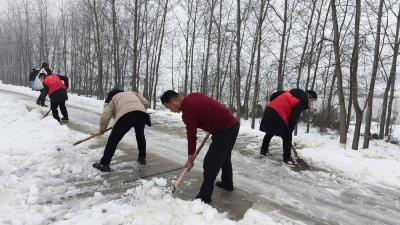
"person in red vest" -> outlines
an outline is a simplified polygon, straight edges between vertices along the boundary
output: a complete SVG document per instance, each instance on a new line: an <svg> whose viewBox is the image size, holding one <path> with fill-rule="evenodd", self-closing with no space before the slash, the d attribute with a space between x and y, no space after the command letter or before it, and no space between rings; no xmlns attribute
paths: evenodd
<svg viewBox="0 0 400 225"><path fill-rule="evenodd" d="M263 140L260 153L261 156L266 156L270 154L268 149L270 141L273 136L280 136L283 141L283 162L289 165L296 165L291 156L292 138L292 133L298 121L302 111L308 109L311 102L316 101L318 95L312 90L305 91L300 89L292 89L289 91L279 91L272 94L270 98L270 102L266 105L260 126L260 130L266 133Z"/></svg>
<svg viewBox="0 0 400 225"><path fill-rule="evenodd" d="M65 101L68 100L67 92L68 86L68 79L67 77L56 74L47 75L43 74L40 74L39 79L43 79L43 85L46 92L49 95L52 113L53 117L58 121L69 121L68 114L65 104ZM60 108L60 110L64 118L60 119L58 112L58 105Z"/></svg>
<svg viewBox="0 0 400 225"><path fill-rule="evenodd" d="M196 150L197 128L200 128L212 134L212 140L203 162L203 182L200 191L196 197L206 203L210 203L215 180L221 168L222 170L221 181L215 183L215 185L228 191L234 191L233 183L231 153L237 138L240 126L237 120L227 108L215 100L201 93L192 93L186 96L180 95L174 91L170 90L165 92L161 97L161 103L173 112L182 112L182 119L186 126L188 145L188 158L185 167L191 170L194 164L194 154Z"/></svg>

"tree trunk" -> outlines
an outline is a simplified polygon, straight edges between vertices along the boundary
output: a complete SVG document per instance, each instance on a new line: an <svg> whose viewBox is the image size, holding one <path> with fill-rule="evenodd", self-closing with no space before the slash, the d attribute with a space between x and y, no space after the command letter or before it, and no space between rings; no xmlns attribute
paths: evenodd
<svg viewBox="0 0 400 225"><path fill-rule="evenodd" d="M137 82L136 84L138 74L137 73L138 69L137 71L138 51L138 46L139 30L138 15L138 11L139 7L138 0L135 0L134 11L134 32L133 39L134 37L133 48L133 57L132 74L131 85L132 91L138 91L137 88Z"/></svg>
<svg viewBox="0 0 400 225"><path fill-rule="evenodd" d="M375 41L374 56L373 66L369 90L367 98L367 108L365 125L364 136L363 148L369 148L369 142L371 138L371 132L370 134L373 105L373 99L376 77L378 69L379 55L380 41L381 29L381 25L383 10L383 6L384 0L380 0L380 2L378 12L378 16L377 29Z"/></svg>
<svg viewBox="0 0 400 225"><path fill-rule="evenodd" d="M241 36L240 32L241 26L241 19L240 0L237 0L236 3L237 3L236 28L236 74L235 79L236 99L236 108L237 106L236 115L237 119L240 124L241 112L241 97L240 93L241 85L240 62L241 46L240 48L241 40Z"/></svg>
<svg viewBox="0 0 400 225"><path fill-rule="evenodd" d="M278 74L277 91L279 91L283 90L283 82L284 78L283 71L283 66L284 62L283 61L285 45L286 32L287 26L287 18L288 4L288 0L285 0L284 10L283 29L282 37L281 42L280 53L278 70Z"/></svg>
<svg viewBox="0 0 400 225"><path fill-rule="evenodd" d="M261 53L262 33L262 29L263 23L266 17L269 5L269 0L261 0L260 15L259 14L258 25L258 29L257 27L258 32L258 36L257 57L256 72L255 81L255 85L253 98L252 105L252 115L251 128L254 129L255 127L256 110L257 106L258 99L259 93L259 78L260 74L261 58ZM266 1L268 1L267 3L266 5ZM265 6L265 10L264 12L264 8Z"/></svg>
<svg viewBox="0 0 400 225"><path fill-rule="evenodd" d="M124 89L123 84L121 84L121 77L119 65L119 44L117 30L117 19L115 5L115 1L117 0L111 0L112 12L112 19L113 39L113 49L114 69L114 80L115 84L114 84L116 88L120 88Z"/></svg>
<svg viewBox="0 0 400 225"><path fill-rule="evenodd" d="M340 112L340 141L341 146L345 148L346 144L347 137L346 126L346 111L344 95L343 90L341 64L340 52L340 48L339 44L340 38L339 34L337 17L336 6L335 0L331 0L332 12L332 16L334 31L334 39L333 43L334 47L335 61L336 65L335 66L335 75L337 78L337 84Z"/></svg>
<svg viewBox="0 0 400 225"><path fill-rule="evenodd" d="M302 53L299 64L298 71L298 75L296 85L297 88L300 88L300 83L302 72L302 70L304 66L304 59L308 45L309 34L311 29L311 27L313 20L316 4L316 0L313 0L313 5L309 22L307 28L306 36L304 44Z"/></svg>
<svg viewBox="0 0 400 225"><path fill-rule="evenodd" d="M212 28L213 16L216 0L211 0L210 11L210 15L208 27L207 40L207 47L206 51L205 62L203 71L203 75L201 92L203 92L206 96L208 93L208 74L209 58L210 54L211 36Z"/></svg>
<svg viewBox="0 0 400 225"><path fill-rule="evenodd" d="M389 101L388 108L388 112L386 121L385 130L385 136L389 136L390 134L391 117L392 111L393 102L394 96L395 84L396 78L394 78L391 87Z"/></svg>
<svg viewBox="0 0 400 225"><path fill-rule="evenodd" d="M361 0L356 0L356 10L355 25L354 44L351 62L350 69L350 80L352 92L351 90L352 97L353 100L352 103L354 107L356 119L355 130L354 129L352 148L354 150L358 150L358 147L360 136L361 125L362 121L363 111L359 105L358 98L358 77L357 70L358 72L359 49L359 31L360 27L361 7Z"/></svg>
<svg viewBox="0 0 400 225"><path fill-rule="evenodd" d="M397 15L396 33L394 46L393 51L393 56L391 68L389 77L386 86L384 93L381 116L380 119L380 125L379 138L382 139L384 138L384 135L386 120L390 120L390 117L386 117L386 114L388 102L389 89L390 89L394 80L396 74L397 64L397 60L399 48L399 40L400 20L400 5L399 7L399 12Z"/></svg>

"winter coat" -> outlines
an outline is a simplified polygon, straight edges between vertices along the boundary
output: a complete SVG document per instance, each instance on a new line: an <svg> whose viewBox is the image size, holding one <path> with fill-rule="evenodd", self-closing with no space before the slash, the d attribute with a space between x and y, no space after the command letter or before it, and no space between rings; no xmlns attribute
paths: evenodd
<svg viewBox="0 0 400 225"><path fill-rule="evenodd" d="M35 69L32 69L29 75L29 81L34 81L36 77L38 74L39 70Z"/></svg>
<svg viewBox="0 0 400 225"><path fill-rule="evenodd" d="M68 87L69 85L68 78L64 76L53 74L54 75L49 75L44 77L43 82L44 87L50 98L52 102L60 102L64 101L68 99L67 92Z"/></svg>
<svg viewBox="0 0 400 225"><path fill-rule="evenodd" d="M271 95L270 101L267 105L262 118L260 126L260 130L268 133L280 136L285 135L292 132L298 121L300 117L302 111L308 108L308 97L305 91L298 89L293 89L289 91L282 91L276 92Z"/></svg>
<svg viewBox="0 0 400 225"><path fill-rule="evenodd" d="M218 132L223 129L232 127L233 125L237 123L237 119L233 115L226 107L217 101L201 93L192 93L184 97L181 105L182 119L186 126L188 143L188 154L191 155L195 153L196 149L197 132L197 128L207 131L209 133L214 134Z"/></svg>
<svg viewBox="0 0 400 225"><path fill-rule="evenodd" d="M111 118L115 118L115 121L117 121L124 115L130 112L135 111L140 111L146 113L148 116L146 109L150 106L148 101L138 92L127 91L125 92L121 92L114 95L109 103L105 103L103 112L100 119L100 131L105 131ZM150 118L149 115L144 124L151 126Z"/></svg>

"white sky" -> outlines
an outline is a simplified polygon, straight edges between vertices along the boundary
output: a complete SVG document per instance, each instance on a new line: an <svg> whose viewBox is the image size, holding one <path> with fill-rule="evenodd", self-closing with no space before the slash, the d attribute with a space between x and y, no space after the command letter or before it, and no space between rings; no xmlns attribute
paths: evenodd
<svg viewBox="0 0 400 225"><path fill-rule="evenodd" d="M54 13L58 11L59 7L58 7L64 0L41 0L43 1L47 1L48 5L49 12L52 13L52 12ZM18 2L22 2L25 0L0 0L0 18L4 16L3 12L7 9L7 8L10 3ZM38 0L26 0L29 1L32 5L36 4L36 1Z"/></svg>

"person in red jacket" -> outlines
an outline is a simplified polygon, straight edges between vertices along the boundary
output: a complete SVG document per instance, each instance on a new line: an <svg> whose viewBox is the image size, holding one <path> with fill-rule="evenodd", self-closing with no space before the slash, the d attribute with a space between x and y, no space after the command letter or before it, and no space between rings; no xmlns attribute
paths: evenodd
<svg viewBox="0 0 400 225"><path fill-rule="evenodd" d="M68 86L68 79L67 77L56 74L47 75L47 76L44 74L40 74L39 79L43 79L43 85L46 92L49 95L52 113L53 117L58 121L69 121L68 114L65 104L65 101L68 100L67 92ZM60 119L58 112L58 105L60 108L60 110L64 118Z"/></svg>
<svg viewBox="0 0 400 225"><path fill-rule="evenodd" d="M171 90L167 90L161 97L161 102L169 109L173 112L182 112L182 119L186 126L188 145L188 158L185 165L190 171L193 167L194 163L194 154L196 149L197 131L198 127L212 134L212 140L203 162L203 183L199 192L196 198L201 200L206 203L210 203L215 180L218 174L220 169L222 169L221 181L215 183L215 185L229 191L234 191L232 173L231 153L237 138L239 130L239 123L232 113L221 104L215 100L201 93L193 93L186 96L181 95Z"/></svg>
<svg viewBox="0 0 400 225"><path fill-rule="evenodd" d="M261 156L265 156L269 154L269 143L273 136L280 136L283 141L283 162L290 165L296 165L291 156L292 138L292 133L297 123L302 112L303 111L309 108L309 104L317 99L317 94L311 90L304 91L300 89L292 89L289 91L279 91L272 94L270 98L270 102L266 105L260 126L260 130L266 133L263 140L260 153Z"/></svg>

